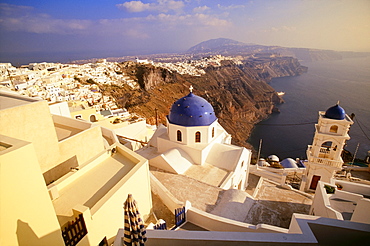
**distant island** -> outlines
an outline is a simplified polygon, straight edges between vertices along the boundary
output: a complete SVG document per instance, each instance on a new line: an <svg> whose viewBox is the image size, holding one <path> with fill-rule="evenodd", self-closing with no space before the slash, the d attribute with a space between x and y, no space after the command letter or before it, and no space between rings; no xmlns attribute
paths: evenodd
<svg viewBox="0 0 370 246"><path fill-rule="evenodd" d="M326 50L306 48L294 48L278 46L270 46L240 42L231 39L223 38L217 38L204 41L190 48L186 51L181 53L177 53L142 55L142 56L154 61L171 62L182 61L192 59L200 59L204 57L212 55L235 56L240 56L244 57L256 55L256 54L260 57L273 54L284 56L293 57L305 62L309 61L332 60L338 60L346 58L365 57L370 56L370 52L362 52L342 51ZM135 59L137 56L125 56L121 57L108 57L107 60L120 62ZM72 62L74 63L81 63L92 62L98 59L85 59L83 60L78 60Z"/></svg>

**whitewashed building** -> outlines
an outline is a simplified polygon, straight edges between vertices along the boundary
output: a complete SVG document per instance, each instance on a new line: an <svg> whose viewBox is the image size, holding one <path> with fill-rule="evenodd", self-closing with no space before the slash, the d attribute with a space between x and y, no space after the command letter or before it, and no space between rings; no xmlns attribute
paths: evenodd
<svg viewBox="0 0 370 246"><path fill-rule="evenodd" d="M341 157L341 154L347 140L350 139L348 132L350 127L353 123L352 119L347 115L342 107L337 104L335 106L331 107L325 111L319 111L319 119L317 124L315 124L315 133L312 145L308 145L307 154L308 161L307 163L306 174L301 185L301 190L315 190L319 180L320 181L331 183L334 176L335 172L342 169L343 161Z"/></svg>
<svg viewBox="0 0 370 246"><path fill-rule="evenodd" d="M239 189L244 190L247 185L250 161L251 157L251 151L243 147L231 145L231 137L219 123L211 104L201 97L197 96L191 92L186 96L181 98L172 104L170 113L167 117L167 127L159 126L148 145L156 147L157 151L157 155L150 159L150 165L171 172L178 174L183 174L210 184L226 189Z"/></svg>

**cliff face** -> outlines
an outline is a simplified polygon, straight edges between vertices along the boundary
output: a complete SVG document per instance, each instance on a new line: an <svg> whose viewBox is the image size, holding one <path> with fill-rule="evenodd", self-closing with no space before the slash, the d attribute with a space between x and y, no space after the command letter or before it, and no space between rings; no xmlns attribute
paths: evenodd
<svg viewBox="0 0 370 246"><path fill-rule="evenodd" d="M206 74L199 76L181 75L163 68L155 67L151 65L129 64L122 64L122 68L125 73L131 75L139 82L141 89L137 90L130 90L126 88L111 87L101 88L106 92L115 97L121 107L125 107L131 112L137 113L146 117L148 123L155 124L156 109L158 115L159 123L166 124L166 115L168 115L172 103L178 99L188 94L190 85L194 87L194 93L208 100L213 106L217 117L222 126L232 135L235 144L242 146L247 146L246 141L252 129L254 124L271 114L275 104L281 103L282 101L272 87L265 82L273 77L298 75L302 72L302 68L298 63L281 60L280 69L278 61L274 61L258 63L254 66L250 62L243 65L237 65L231 61L223 61L221 66L211 66L205 69Z"/></svg>
<svg viewBox="0 0 370 246"><path fill-rule="evenodd" d="M245 66L243 68L249 75L254 71L257 75L251 75L254 79L269 82L274 78L281 77L292 76L296 76L301 74L307 72L307 67L301 66L297 59L290 57L280 57L276 58L256 59L251 59L244 61ZM249 69L250 71L246 71Z"/></svg>

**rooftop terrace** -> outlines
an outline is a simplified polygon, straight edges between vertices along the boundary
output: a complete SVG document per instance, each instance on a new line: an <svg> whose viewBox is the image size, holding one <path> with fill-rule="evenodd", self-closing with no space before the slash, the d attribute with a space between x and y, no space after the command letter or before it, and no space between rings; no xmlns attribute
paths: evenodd
<svg viewBox="0 0 370 246"><path fill-rule="evenodd" d="M99 157L103 159L100 161L92 168L83 173L79 178L73 180L63 187L59 191L59 197L53 201L54 207L58 217L59 223L62 225L69 220L70 220L73 215L72 208L79 204L89 207L90 209L129 172L135 165L135 163L127 158L119 152L116 152L113 156ZM79 172L83 172L85 168L91 168L87 166L75 172L69 177L71 177ZM59 185L57 181L55 185Z"/></svg>

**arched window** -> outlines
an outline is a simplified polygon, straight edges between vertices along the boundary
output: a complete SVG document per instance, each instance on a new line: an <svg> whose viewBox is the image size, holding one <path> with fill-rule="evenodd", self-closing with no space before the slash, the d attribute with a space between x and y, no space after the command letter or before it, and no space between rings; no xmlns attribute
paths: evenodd
<svg viewBox="0 0 370 246"><path fill-rule="evenodd" d="M201 141L201 134L199 131L195 133L195 141L196 143L200 143Z"/></svg>
<svg viewBox="0 0 370 246"><path fill-rule="evenodd" d="M321 146L321 147L325 148L329 148L327 149L331 148L332 144L332 142L330 141L326 141L328 142L324 142Z"/></svg>
<svg viewBox="0 0 370 246"><path fill-rule="evenodd" d="M215 130L213 126L212 131L212 138L213 138L215 134Z"/></svg>
<svg viewBox="0 0 370 246"><path fill-rule="evenodd" d="M338 129L338 126L336 125L334 125L330 127L330 132L335 133L337 133Z"/></svg>
<svg viewBox="0 0 370 246"><path fill-rule="evenodd" d="M331 150L333 143L331 141L327 141L323 143L322 143L321 147L319 151L319 157L322 158L328 158L331 152Z"/></svg>
<svg viewBox="0 0 370 246"><path fill-rule="evenodd" d="M177 133L177 141L180 141L181 143L182 139L182 134L180 130L178 130Z"/></svg>

